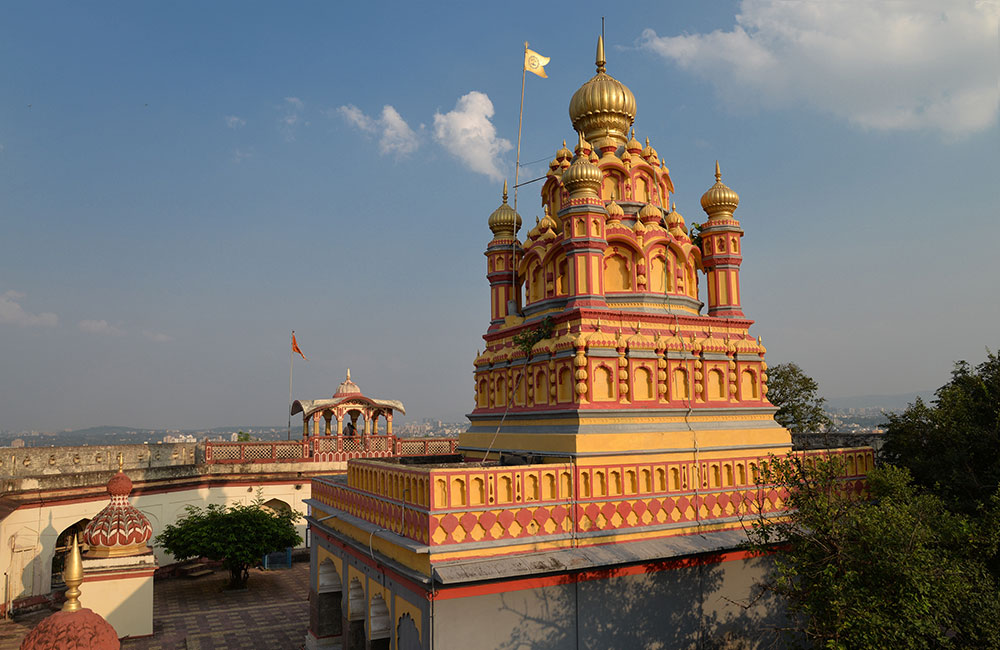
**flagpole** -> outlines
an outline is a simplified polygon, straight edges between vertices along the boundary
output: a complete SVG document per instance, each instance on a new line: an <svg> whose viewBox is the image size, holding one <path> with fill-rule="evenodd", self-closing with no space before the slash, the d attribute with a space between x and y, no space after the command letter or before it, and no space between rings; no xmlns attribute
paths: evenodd
<svg viewBox="0 0 1000 650"><path fill-rule="evenodd" d="M294 352L290 340L290 362L289 385L288 414L288 419L287 437L290 442L290 426L291 416L292 394L292 372L294 360ZM291 335L294 341L294 329Z"/></svg>
<svg viewBox="0 0 1000 650"><path fill-rule="evenodd" d="M524 58L527 54L529 44L526 40L524 43L524 52L522 58L522 82L520 100L518 133L516 155L514 187L514 196L513 207L516 214L517 212L518 196L519 162L523 117L523 104L525 88L526 67L524 63ZM512 241L512 258L511 263L512 275L511 300L515 300L514 296L516 292L520 293L517 286L516 273L516 250L517 238L516 231ZM508 312L512 311L508 306Z"/></svg>

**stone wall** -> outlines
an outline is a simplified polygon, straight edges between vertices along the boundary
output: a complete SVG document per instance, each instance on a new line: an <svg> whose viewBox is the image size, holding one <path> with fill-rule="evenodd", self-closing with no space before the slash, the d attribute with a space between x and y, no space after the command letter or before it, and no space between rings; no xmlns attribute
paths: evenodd
<svg viewBox="0 0 1000 650"><path fill-rule="evenodd" d="M18 477L84 473L106 471L118 471L118 454L122 453L125 470L193 465L204 459L204 445L196 443L158 443L149 445L137 444L49 447L0 448L0 477Z"/></svg>

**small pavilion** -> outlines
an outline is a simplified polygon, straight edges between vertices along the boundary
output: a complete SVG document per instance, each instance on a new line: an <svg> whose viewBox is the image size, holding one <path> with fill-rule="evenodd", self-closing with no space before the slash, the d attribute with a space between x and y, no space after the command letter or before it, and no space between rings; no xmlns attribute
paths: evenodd
<svg viewBox="0 0 1000 650"><path fill-rule="evenodd" d="M348 368L345 381L341 383L332 398L312 400L297 400L292 403L290 415L303 414L303 438L338 435L357 435L363 437L380 435L379 426L379 419L385 419L385 433L381 435L392 436L393 411L398 411L405 415L404 405L400 401L366 397L352 379ZM359 417L363 419L363 425L360 431L357 426ZM324 423L323 433L319 433L321 419ZM310 419L312 423L311 435L309 428Z"/></svg>

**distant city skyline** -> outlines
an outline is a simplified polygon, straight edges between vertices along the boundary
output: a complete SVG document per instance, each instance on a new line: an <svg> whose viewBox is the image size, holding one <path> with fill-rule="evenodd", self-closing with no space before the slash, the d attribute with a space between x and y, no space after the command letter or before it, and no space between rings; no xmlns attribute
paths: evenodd
<svg viewBox="0 0 1000 650"><path fill-rule="evenodd" d="M91 8L71 3L11 5L0 28L0 242L0 429L49 431L111 424L180 429L213 428L235 422L286 422L291 329L309 360L295 359L294 399L331 396L347 371L369 396L402 400L410 417L460 421L473 407L472 363L490 318L484 252L504 178L513 182L523 43L550 59L547 79L527 78L520 180L541 176L562 141L575 139L566 111L571 94L594 73L594 48L606 5L510 3L501 17L492 6L371 3L361 5L285 6L187 3ZM737 214L743 226L742 303L768 350L769 365L795 360L829 398L931 391L947 382L954 360L980 363L997 344L1000 301L993 248L1000 237L1000 144L996 1L787 3L776 0L671 3L639 2L607 20L607 69L637 96L636 136L655 145L678 190L673 199L689 225L704 220L697 200L712 183L716 158L726 183L742 197ZM540 213L537 183L521 189L517 208L528 227Z"/></svg>

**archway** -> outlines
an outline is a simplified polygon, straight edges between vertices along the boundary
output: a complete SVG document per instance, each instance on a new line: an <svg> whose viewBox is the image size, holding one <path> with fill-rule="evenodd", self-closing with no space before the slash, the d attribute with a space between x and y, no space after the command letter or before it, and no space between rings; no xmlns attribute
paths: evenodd
<svg viewBox="0 0 1000 650"><path fill-rule="evenodd" d="M415 623L409 614L404 614L400 619L397 628L397 641L396 646L397 650L421 650L420 636Z"/></svg>
<svg viewBox="0 0 1000 650"><path fill-rule="evenodd" d="M381 594L377 594L371 598L369 610L369 621L370 639L369 648L372 650L389 650L391 642L391 635L392 627L390 613L384 599Z"/></svg>
<svg viewBox="0 0 1000 650"><path fill-rule="evenodd" d="M318 638L338 636L342 634L342 592L343 586L341 578L332 561L328 558L321 562L317 574L317 585L315 599L315 619L312 628Z"/></svg>
<svg viewBox="0 0 1000 650"><path fill-rule="evenodd" d="M64 586L62 575L65 561L65 557L69 550L72 542L72 537L75 535L80 539L84 530L89 523L91 519L81 519L65 529L58 535L51 564L51 582L53 588Z"/></svg>

